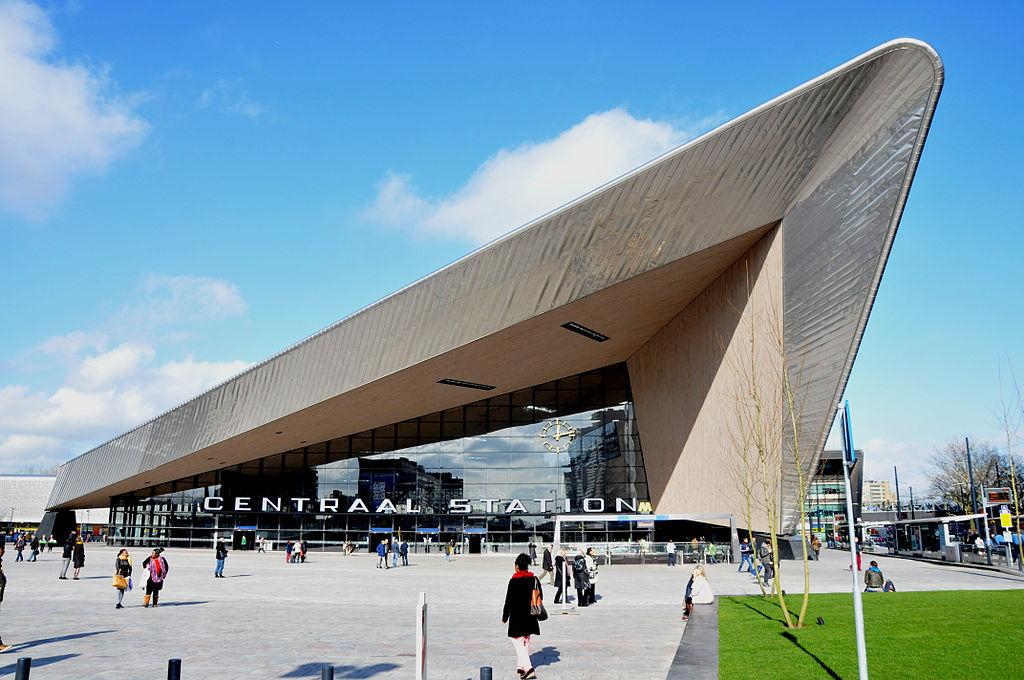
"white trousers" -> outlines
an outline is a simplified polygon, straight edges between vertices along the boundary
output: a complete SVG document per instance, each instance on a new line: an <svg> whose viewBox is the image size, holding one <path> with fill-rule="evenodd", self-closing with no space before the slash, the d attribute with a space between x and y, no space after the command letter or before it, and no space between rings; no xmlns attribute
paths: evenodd
<svg viewBox="0 0 1024 680"><path fill-rule="evenodd" d="M530 636L517 637L510 638L517 656L517 668L524 670L532 669L532 664L530 660Z"/></svg>

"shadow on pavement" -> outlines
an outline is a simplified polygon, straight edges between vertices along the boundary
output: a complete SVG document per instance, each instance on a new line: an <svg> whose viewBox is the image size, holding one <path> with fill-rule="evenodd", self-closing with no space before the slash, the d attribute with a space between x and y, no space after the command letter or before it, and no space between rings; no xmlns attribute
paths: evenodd
<svg viewBox="0 0 1024 680"><path fill-rule="evenodd" d="M180 606L201 605L208 604L210 601L194 601L166 602L166 603L161 600L159 604L159 608Z"/></svg>
<svg viewBox="0 0 1024 680"><path fill-rule="evenodd" d="M20 653L23 650L52 643L72 640L116 632L116 630L103 630L81 633L70 634L47 638L43 638L13 645L12 652ZM36 664L34 659L33 664Z"/></svg>
<svg viewBox="0 0 1024 680"><path fill-rule="evenodd" d="M378 663L365 666L341 665L335 665L335 678L370 678L378 674L387 673L398 668L398 664L390 663ZM332 664L324 662L313 662L300 665L291 671L281 675L282 678L296 678L319 677L323 668Z"/></svg>
<svg viewBox="0 0 1024 680"><path fill-rule="evenodd" d="M547 646L531 654L531 658L534 662L534 667L538 668L542 666L549 666L561 661L561 654L555 647Z"/></svg>
<svg viewBox="0 0 1024 680"><path fill-rule="evenodd" d="M64 654L48 657L32 658L32 670L49 665L80 656L79 654ZM0 667L0 676L14 675L17 669L17 662L6 666Z"/></svg>

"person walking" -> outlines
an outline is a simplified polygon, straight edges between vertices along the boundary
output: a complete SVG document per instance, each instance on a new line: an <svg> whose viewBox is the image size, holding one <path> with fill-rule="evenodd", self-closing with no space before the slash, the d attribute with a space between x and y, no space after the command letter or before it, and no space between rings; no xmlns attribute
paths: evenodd
<svg viewBox="0 0 1024 680"><path fill-rule="evenodd" d="M543 581L546 574L549 584L554 584L554 578L552 554L553 545L548 544L544 547L542 555L542 570L541 580Z"/></svg>
<svg viewBox="0 0 1024 680"><path fill-rule="evenodd" d="M399 553L398 545L393 542L390 545L391 552L392 566L397 568L398 565Z"/></svg>
<svg viewBox="0 0 1024 680"><path fill-rule="evenodd" d="M409 566L408 557L408 550L409 546L407 541L403 539L400 548L400 553L402 561L402 566Z"/></svg>
<svg viewBox="0 0 1024 680"><path fill-rule="evenodd" d="M214 578L224 578L223 572L228 551L223 540L218 538L215 548L215 556L216 564Z"/></svg>
<svg viewBox="0 0 1024 680"><path fill-rule="evenodd" d="M6 548L6 541L4 537L0 535L0 608L2 608L5 590L7 583L7 578L3 569L3 558ZM10 648L10 645L4 643L2 639L2 635L0 635L0 654Z"/></svg>
<svg viewBox="0 0 1024 680"><path fill-rule="evenodd" d="M598 577L598 567L595 553L593 547L588 547L585 554L588 582L588 587L585 593L586 600L588 605L592 605L596 603L596 595L595 590Z"/></svg>
<svg viewBox="0 0 1024 680"><path fill-rule="evenodd" d="M261 536L257 536L256 540L257 548L257 553L260 554L266 553L265 544L265 539Z"/></svg>
<svg viewBox="0 0 1024 680"><path fill-rule="evenodd" d="M815 560L819 560L822 543L819 537L815 534L812 538L811 542L811 546L815 556Z"/></svg>
<svg viewBox="0 0 1024 680"><path fill-rule="evenodd" d="M758 552L759 559L763 568L763 576L764 584L767 588L770 584L770 582L774 577L774 561L772 548L769 540L765 538L762 542Z"/></svg>
<svg viewBox="0 0 1024 680"><path fill-rule="evenodd" d="M247 537L245 533L243 533L240 539L240 550L244 551L245 550L247 549Z"/></svg>
<svg viewBox="0 0 1024 680"><path fill-rule="evenodd" d="M292 560L293 544L292 540L288 539L285 549L286 563L291 563Z"/></svg>
<svg viewBox="0 0 1024 680"><path fill-rule="evenodd" d="M16 563L24 561L23 553L26 547L27 542L24 535L19 535L15 543L15 549L17 553L15 560Z"/></svg>
<svg viewBox="0 0 1024 680"><path fill-rule="evenodd" d="M568 604L568 590L572 582L567 564L566 552L566 548L560 548L557 556L554 561L554 584L557 588L554 600L554 604L561 604L564 592L566 600Z"/></svg>
<svg viewBox="0 0 1024 680"><path fill-rule="evenodd" d="M37 558L41 551L40 546L40 540L37 534L32 534L30 542L30 546L31 554L28 562L37 562Z"/></svg>
<svg viewBox="0 0 1024 680"><path fill-rule="evenodd" d="M387 561L387 539L382 539L378 545L377 549L378 559L377 568L389 568Z"/></svg>
<svg viewBox="0 0 1024 680"><path fill-rule="evenodd" d="M48 535L46 540L47 548L47 552L52 553L54 545L56 545L57 542L52 535Z"/></svg>
<svg viewBox="0 0 1024 680"><path fill-rule="evenodd" d="M542 587L538 578L529 570L532 560L529 554L521 554L516 557L514 565L515 569L507 587L502 616L502 623L508 623L507 635L511 639L517 658L517 674L525 680L533 680L537 678L530 656L530 642L531 636L540 634L538 616L533 613L533 606L535 602L534 591L538 593L538 604L542 603Z"/></svg>
<svg viewBox="0 0 1024 680"><path fill-rule="evenodd" d="M752 575L756 575L754 567L753 552L753 548L750 544L748 538L743 538L739 547L740 549L741 562L737 571L738 573L744 570L744 565L746 565L747 571Z"/></svg>
<svg viewBox="0 0 1024 680"><path fill-rule="evenodd" d="M115 570L113 578L113 586L118 591L116 609L123 609L123 600L125 593L131 586L131 579L133 568L131 559L127 549L122 548L117 555L115 559Z"/></svg>
<svg viewBox="0 0 1024 680"><path fill-rule="evenodd" d="M717 547L715 543L709 542L707 545L706 554L707 562L713 564L717 564Z"/></svg>
<svg viewBox="0 0 1024 680"><path fill-rule="evenodd" d="M72 561L75 542L75 535L73 532L69 537L63 548L62 554L63 566L59 580L67 580L67 573Z"/></svg>
<svg viewBox="0 0 1024 680"><path fill-rule="evenodd" d="M577 595L577 607L588 607L588 599L586 595L590 585L588 576L587 563L583 548L579 548L578 553L573 559L572 566L573 574L573 578Z"/></svg>
<svg viewBox="0 0 1024 680"><path fill-rule="evenodd" d="M152 597L152 605L155 609L158 605L159 598L169 569L168 561L162 556L162 550L155 547L143 563L143 568L148 570L148 576L143 604L144 607L148 608Z"/></svg>
<svg viewBox="0 0 1024 680"><path fill-rule="evenodd" d="M73 580L79 580L79 573L85 564L85 552L84 543L81 537L78 537L75 542L73 550L73 565L74 570L73 575Z"/></svg>
<svg viewBox="0 0 1024 680"><path fill-rule="evenodd" d="M666 544L667 566L676 566L676 546L674 542L670 539Z"/></svg>
<svg viewBox="0 0 1024 680"><path fill-rule="evenodd" d="M528 543L529 554L531 561L531 565L537 565L537 547L535 543L531 540L529 544Z"/></svg>
<svg viewBox="0 0 1024 680"><path fill-rule="evenodd" d="M308 547L308 541L304 538L300 538L299 544L300 548L299 557L301 563L305 563L307 555Z"/></svg>

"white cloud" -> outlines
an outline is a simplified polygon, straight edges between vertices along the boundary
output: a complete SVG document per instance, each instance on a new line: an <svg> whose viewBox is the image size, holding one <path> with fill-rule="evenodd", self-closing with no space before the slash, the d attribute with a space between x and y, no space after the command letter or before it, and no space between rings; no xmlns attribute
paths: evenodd
<svg viewBox="0 0 1024 680"><path fill-rule="evenodd" d="M912 485L915 489L915 498L923 498L929 494L929 483L927 478L928 462L933 452L933 447L916 442L894 442L881 437L871 437L860 446L864 452L864 480L894 480L893 467L898 468L901 494Z"/></svg>
<svg viewBox="0 0 1024 680"><path fill-rule="evenodd" d="M222 79L210 87L203 89L196 101L196 109L213 109L227 115L239 115L256 122L264 111L263 106L250 98L242 89L240 81Z"/></svg>
<svg viewBox="0 0 1024 680"><path fill-rule="evenodd" d="M21 384L0 385L0 472L52 467L181 403L246 369L250 365L242 360L204 361L189 355L176 359L161 359L161 347L179 344L198 324L243 314L248 308L238 288L226 280L205 277L152 275L134 292L136 297L100 323L101 330L78 330L50 338L36 346L36 354L63 359L66 372L60 385L47 389Z"/></svg>
<svg viewBox="0 0 1024 680"><path fill-rule="evenodd" d="M719 122L720 116L700 120L690 129L681 129L669 123L635 118L622 108L591 115L554 138L509 149L503 149L480 165L464 185L445 197L422 197L408 177L390 172L379 185L374 203L364 213L364 218L375 224L411 229L416 233L468 239L475 243L484 243L540 216L658 156L694 136L694 132Z"/></svg>
<svg viewBox="0 0 1024 680"><path fill-rule="evenodd" d="M2 0L0 4L0 202L5 208L32 219L41 219L66 192L73 177L83 173L103 172L112 161L137 145L148 131L148 124L134 113L132 98L111 94L113 85L104 70L82 64L59 61L51 56L57 44L55 31L45 12L36 5L20 0Z"/></svg>
<svg viewBox="0 0 1024 680"><path fill-rule="evenodd" d="M244 314L247 309L247 305L236 285L222 279L187 275L172 276L154 273L146 279L143 285L144 300L130 308L128 316L143 316L148 323L159 324L198 321L211 321Z"/></svg>

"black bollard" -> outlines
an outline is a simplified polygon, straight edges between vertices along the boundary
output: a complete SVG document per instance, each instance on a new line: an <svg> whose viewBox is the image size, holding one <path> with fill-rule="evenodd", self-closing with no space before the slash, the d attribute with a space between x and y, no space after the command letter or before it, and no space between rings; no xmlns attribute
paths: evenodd
<svg viewBox="0 0 1024 680"><path fill-rule="evenodd" d="M181 676L181 658L174 658L169 660L167 678L169 680L180 680Z"/></svg>
<svg viewBox="0 0 1024 680"><path fill-rule="evenodd" d="M321 680L334 680L334 666L326 666L322 668L321 676Z"/></svg>
<svg viewBox="0 0 1024 680"><path fill-rule="evenodd" d="M22 657L17 660L16 673L15 680L29 680L32 660L30 657Z"/></svg>
<svg viewBox="0 0 1024 680"><path fill-rule="evenodd" d="M492 680L493 674L492 668L486 666L480 668L480 680Z"/></svg>

